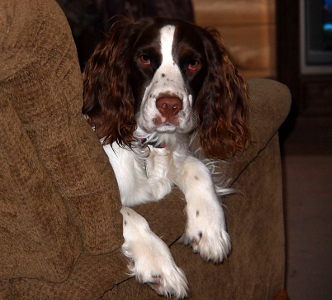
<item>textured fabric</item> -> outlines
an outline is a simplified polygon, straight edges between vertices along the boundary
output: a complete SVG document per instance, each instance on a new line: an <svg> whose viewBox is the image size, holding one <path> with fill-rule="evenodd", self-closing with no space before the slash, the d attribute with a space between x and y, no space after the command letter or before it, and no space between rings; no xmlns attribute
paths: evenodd
<svg viewBox="0 0 332 300"><path fill-rule="evenodd" d="M33 277L52 280L64 280L70 271L81 250L81 242L75 226L72 222L60 195L53 185L50 177L45 168L40 162L37 154L12 105L0 91L0 160L1 164L0 181L0 254L0 277L5 278L10 278L18 276L27 277Z"/></svg>
<svg viewBox="0 0 332 300"><path fill-rule="evenodd" d="M0 57L1 65L0 80L2 99L14 110L34 148L36 157L50 175L53 185L57 189L80 232L85 250L91 253L104 253L119 247L122 241L121 231L122 221L119 211L120 205L118 190L113 172L97 139L81 114L82 101L82 81L77 59L77 54L66 18L56 3L51 0L39 0L21 1L5 0L0 3L1 21L1 48ZM7 143L8 136L1 144ZM30 181L31 186L35 183Z"/></svg>
<svg viewBox="0 0 332 300"><path fill-rule="evenodd" d="M61 283L55 283L32 279L21 278L12 281L12 292L16 299L35 299L34 297L38 296L38 299L52 299L67 300L80 299L85 300L96 299L103 295L104 291L126 279L126 275L124 271L125 260L120 250L117 250L112 253L97 255L82 255L75 266L69 279Z"/></svg>
<svg viewBox="0 0 332 300"><path fill-rule="evenodd" d="M53 0L1 0L0 8L0 177L0 299L161 299L149 287L137 284L133 278L127 279L126 262L119 249L123 241L119 194L115 177L107 158L97 138L81 114L82 100L82 82L76 51L68 25L62 12ZM277 130L287 115L290 107L290 97L288 89L281 84L271 80L250 80L249 85L251 100L250 125L253 141L247 151L234 157L221 165L231 183L239 192L224 199L228 229L233 243L233 249L228 259L220 266L205 262L187 246L177 243L185 228L184 196L177 188L162 201L139 206L135 209L147 219L153 231L169 245L175 261L186 273L190 286L189 299L273 299L283 287L284 275L284 240L280 159Z"/></svg>
<svg viewBox="0 0 332 300"><path fill-rule="evenodd" d="M0 80L0 161L1 168L0 179L0 278L29 277L55 281L65 280L68 276L81 251L81 240L78 232L59 193L53 184L51 177L40 158L41 153L36 147L37 131L29 123L34 122L34 114L38 112L36 108L38 97L46 97L41 100L45 103L51 99L39 89L42 78L36 70L38 67L32 50L38 47L27 36L28 32L22 32L21 28L28 28L27 23L31 14L31 8L24 3L15 5L14 1L2 1L0 5L1 23L0 34L1 40L0 61L1 65ZM31 21L32 30L30 34L36 35L37 31L36 24ZM47 122L52 120L47 113ZM23 22L15 22L16 17Z"/></svg>

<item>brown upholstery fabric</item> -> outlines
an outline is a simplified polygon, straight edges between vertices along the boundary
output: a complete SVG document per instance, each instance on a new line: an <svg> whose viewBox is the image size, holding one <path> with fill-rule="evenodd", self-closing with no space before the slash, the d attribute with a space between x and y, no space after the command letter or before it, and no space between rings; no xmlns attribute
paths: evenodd
<svg viewBox="0 0 332 300"><path fill-rule="evenodd" d="M60 195L55 188L47 171L39 160L38 155L31 142L8 98L0 91L0 124L1 128L0 135L0 159L1 163L0 184L0 236L1 240L0 245L0 276L4 278L21 277L33 277L57 281L64 280L69 273L81 250L81 244L77 230L70 217Z"/></svg>
<svg viewBox="0 0 332 300"><path fill-rule="evenodd" d="M77 59L77 54L65 16L54 0L39 0L21 1L5 0L0 3L1 21L1 51L0 55L1 67L0 77L2 98L21 122L22 130L34 149L23 149L30 154L35 151L35 156L32 160L43 165L59 194L62 198L82 237L85 250L91 253L103 253L118 248L122 241L121 232L122 223L116 183L113 172L97 140L81 114L82 100L82 82ZM12 140L12 133L2 139L2 144L14 143L10 149L25 147L26 141L17 136L17 141ZM6 122L9 118L4 116L2 120ZM9 117L13 123L17 121ZM45 195L41 190L39 194Z"/></svg>
<svg viewBox="0 0 332 300"><path fill-rule="evenodd" d="M119 194L113 171L98 140L81 115L82 97L82 82L75 48L67 22L62 12L53 0L1 0L0 5L0 216L0 299L160 299L149 287L137 284L133 278L128 280L125 260L119 249L123 241ZM186 273L190 286L189 299L273 299L283 287L284 275L284 237L281 186L281 169L277 130L289 112L290 98L288 89L274 80L250 80L251 110L250 126L254 140L248 150L221 164L232 184L240 192L224 198L228 228L234 246L228 260L218 266L205 262L187 246L177 243L185 227L184 202L182 193L176 189L162 201L134 208L147 219L152 229L168 243L177 263Z"/></svg>

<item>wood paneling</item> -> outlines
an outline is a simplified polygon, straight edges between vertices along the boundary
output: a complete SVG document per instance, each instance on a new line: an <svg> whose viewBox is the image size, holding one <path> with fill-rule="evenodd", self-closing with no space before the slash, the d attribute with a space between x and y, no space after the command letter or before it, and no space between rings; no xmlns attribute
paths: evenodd
<svg viewBox="0 0 332 300"><path fill-rule="evenodd" d="M259 24L274 24L275 20L275 8L274 1L268 0L193 0L194 8L196 15L196 22L200 24L206 24L210 23L212 19L215 24L224 25L245 25L252 24L250 25Z"/></svg>
<svg viewBox="0 0 332 300"><path fill-rule="evenodd" d="M223 38L232 60L239 69L246 79L257 77L269 77L274 78L276 74L275 55L276 44L275 41L275 7L274 0L193 0L196 23L201 26L214 26L219 30Z"/></svg>

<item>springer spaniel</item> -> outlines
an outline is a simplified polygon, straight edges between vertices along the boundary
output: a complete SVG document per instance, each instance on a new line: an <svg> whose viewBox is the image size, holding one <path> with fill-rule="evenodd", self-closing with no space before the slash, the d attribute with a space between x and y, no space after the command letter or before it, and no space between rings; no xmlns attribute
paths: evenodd
<svg viewBox="0 0 332 300"><path fill-rule="evenodd" d="M187 220L183 241L193 247L194 252L199 252L203 259L217 263L223 261L231 249L231 241L226 229L224 213L218 198L226 189L216 188L208 168L203 162L193 156L189 149L190 135L196 129L199 133L202 148L208 157L220 159L246 147L249 140L249 133L246 123L248 104L246 84L229 59L224 46L216 31L212 29L204 29L181 20L162 18L149 18L138 21L122 20L114 24L104 41L99 44L85 68L84 77L85 100L83 111L101 141L116 175L122 201L123 233L125 241L122 247L123 252L131 261L128 267L139 282L148 283L161 295L184 298L188 291L188 283L183 271L175 263L166 244L151 231L146 220L129 207L152 201L158 201L171 192L173 185L178 186L185 196Z"/></svg>

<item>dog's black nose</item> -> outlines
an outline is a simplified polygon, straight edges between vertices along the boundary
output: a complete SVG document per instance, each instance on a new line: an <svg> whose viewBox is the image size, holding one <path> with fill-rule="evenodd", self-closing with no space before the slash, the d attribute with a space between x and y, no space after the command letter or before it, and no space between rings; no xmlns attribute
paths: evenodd
<svg viewBox="0 0 332 300"><path fill-rule="evenodd" d="M179 98L173 97L163 97L156 100L156 106L159 111L162 115L164 117L176 116L182 108L182 102Z"/></svg>

